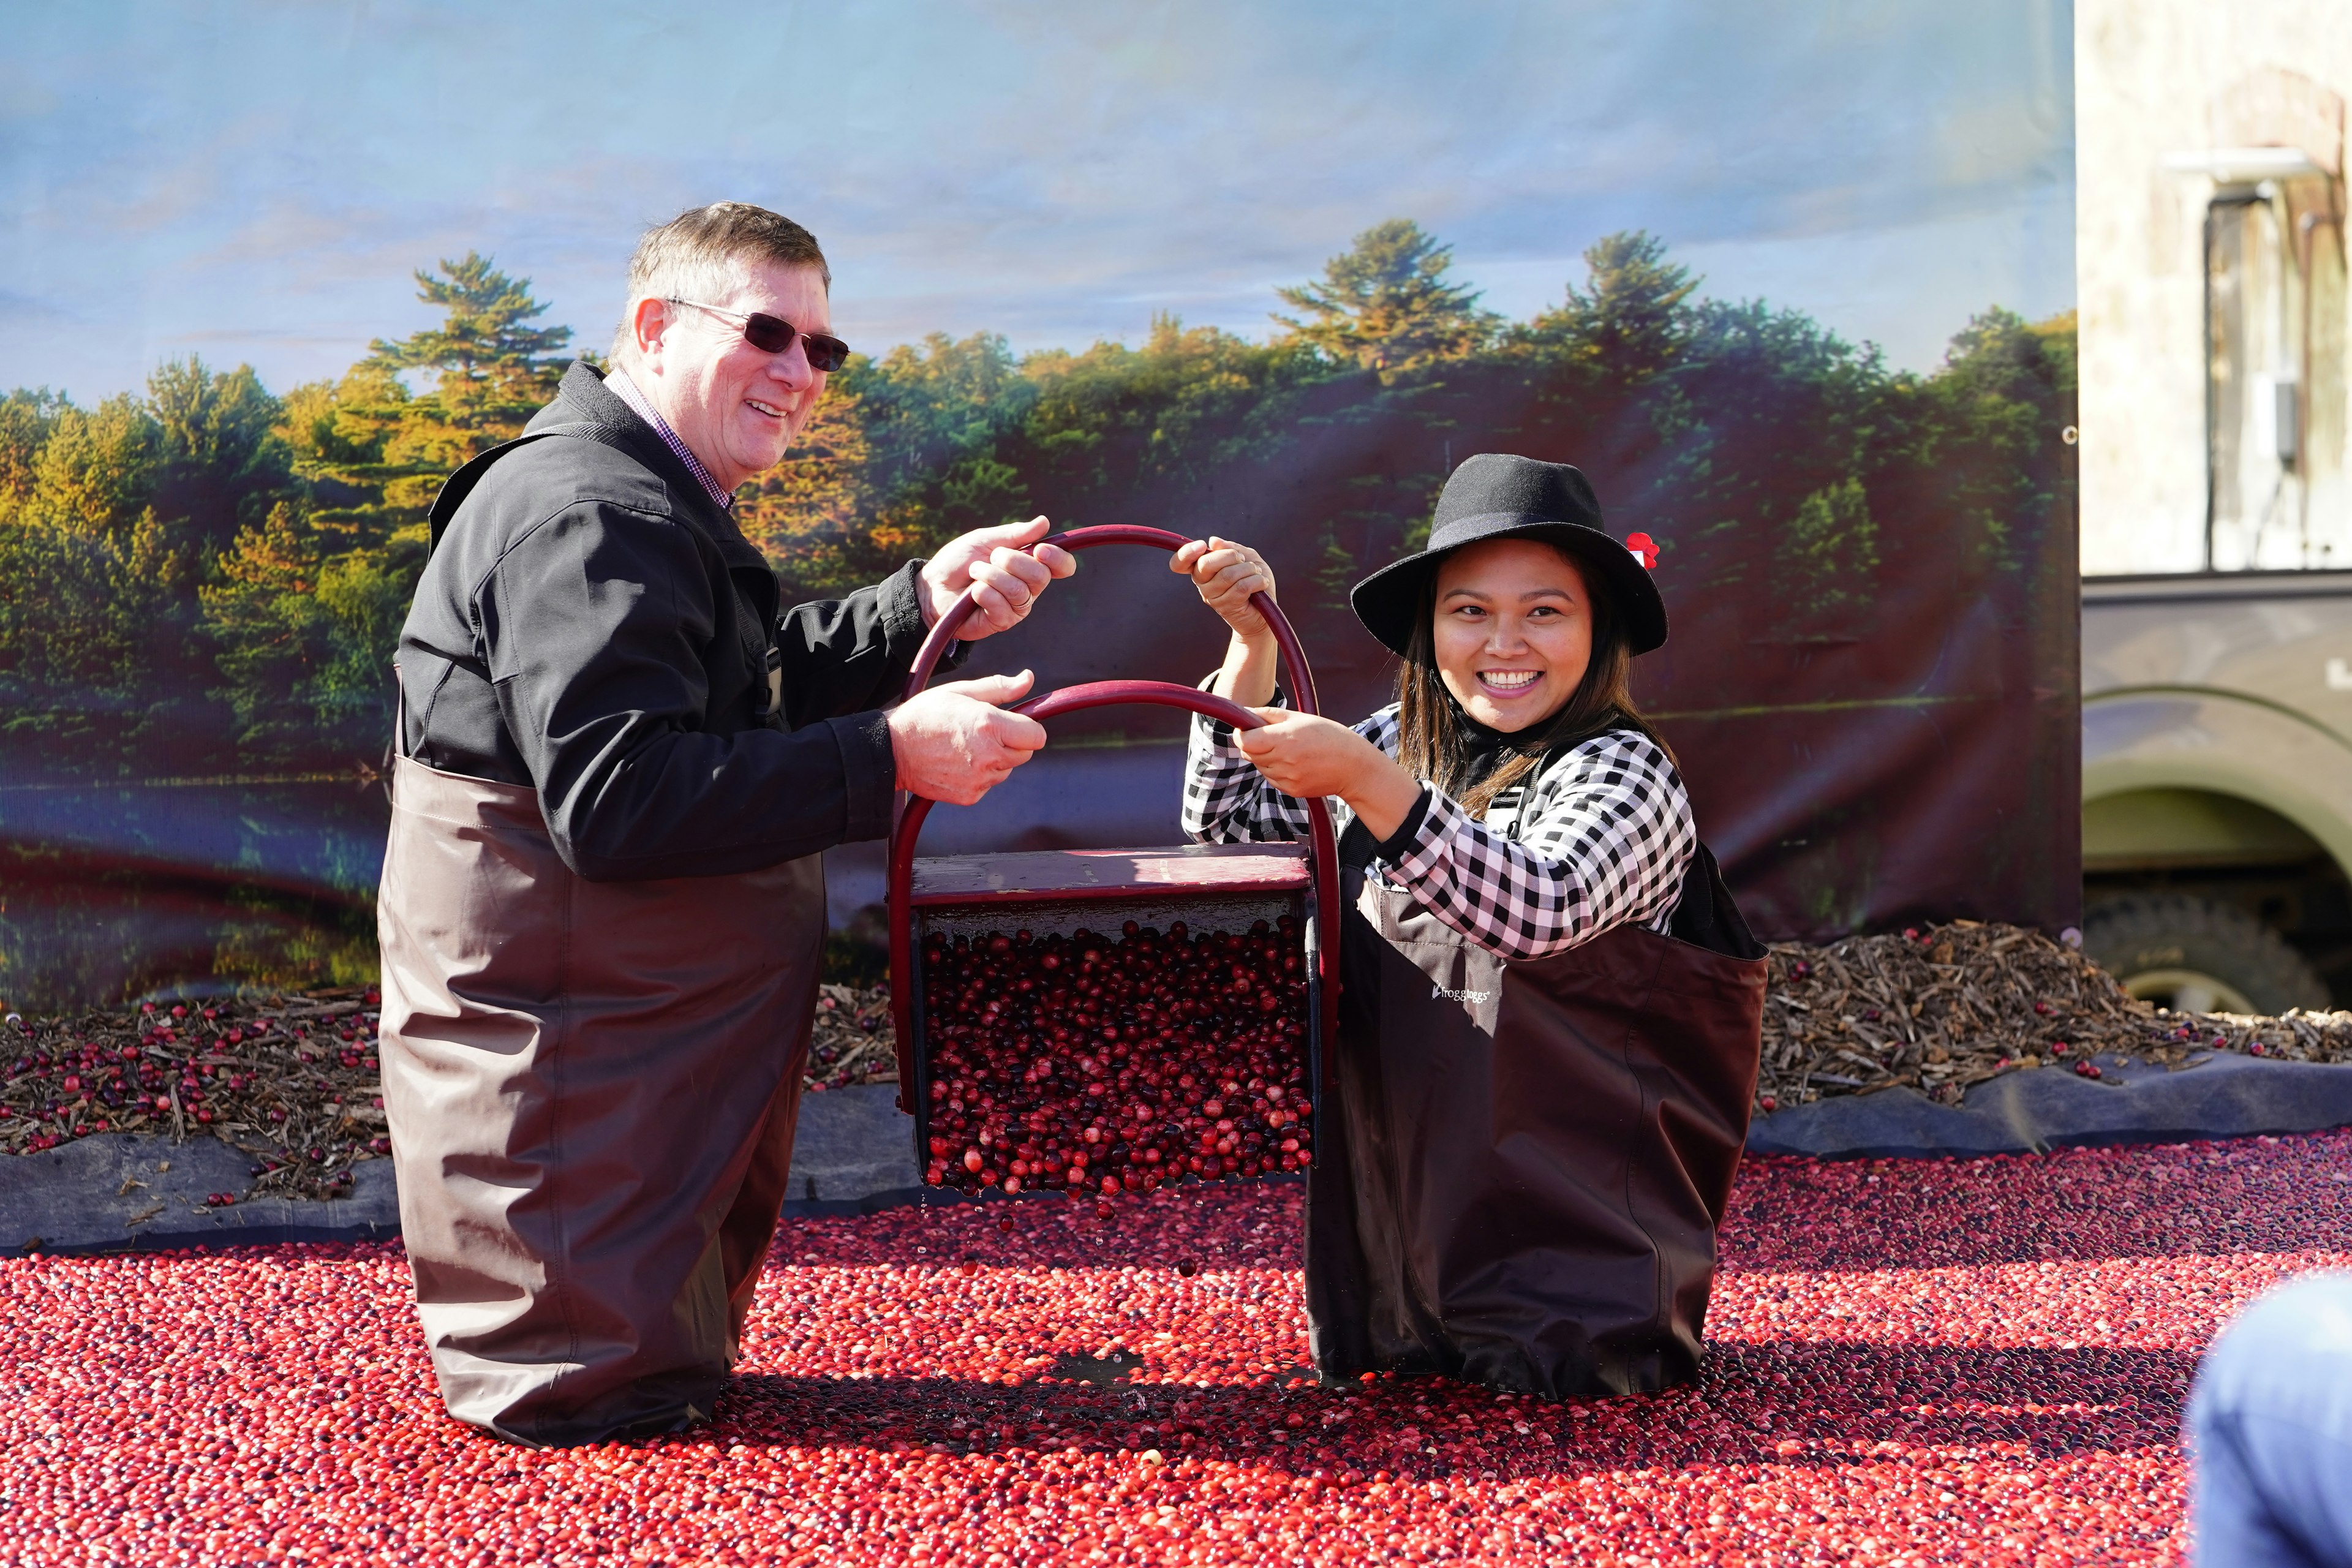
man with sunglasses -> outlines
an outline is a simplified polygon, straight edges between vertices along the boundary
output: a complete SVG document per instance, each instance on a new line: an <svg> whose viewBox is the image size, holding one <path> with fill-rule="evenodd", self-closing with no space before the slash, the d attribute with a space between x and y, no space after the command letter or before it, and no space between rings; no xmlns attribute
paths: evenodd
<svg viewBox="0 0 2352 1568"><path fill-rule="evenodd" d="M849 352L830 331L829 270L813 236L783 217L740 203L688 212L643 238L608 370L576 363L521 437L458 469L431 510L433 547L400 641L394 816L380 898L384 1093L418 1313L451 1414L515 1442L561 1446L677 1429L707 1418L738 1345L782 1200L825 928L822 850L887 834L896 790L969 805L1044 744L1042 727L1004 707L1027 693L1029 674L946 684L890 709L928 627L969 587L980 605L962 635L980 637L1017 624L1073 558L1041 541L1046 519L972 532L845 599L785 607L775 574L730 520L733 489L782 459Z"/></svg>

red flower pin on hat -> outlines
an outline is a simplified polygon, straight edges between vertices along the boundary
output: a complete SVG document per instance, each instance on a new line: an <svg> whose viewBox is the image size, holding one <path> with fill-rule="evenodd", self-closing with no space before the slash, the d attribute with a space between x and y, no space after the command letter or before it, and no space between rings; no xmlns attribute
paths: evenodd
<svg viewBox="0 0 2352 1568"><path fill-rule="evenodd" d="M1624 542L1625 548L1638 558L1644 568L1654 570L1658 560L1658 548L1647 532L1635 532L1628 536Z"/></svg>

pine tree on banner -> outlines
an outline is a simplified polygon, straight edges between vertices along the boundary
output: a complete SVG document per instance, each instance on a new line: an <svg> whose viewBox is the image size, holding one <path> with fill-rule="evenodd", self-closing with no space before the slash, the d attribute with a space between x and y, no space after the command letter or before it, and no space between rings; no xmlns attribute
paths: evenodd
<svg viewBox="0 0 2352 1568"><path fill-rule="evenodd" d="M530 279L512 279L471 250L462 261L441 261L439 277L418 271L419 298L446 310L445 322L395 342L378 340L372 346L372 362L393 371L422 370L434 376L430 391L402 405L383 452L385 502L393 508L422 513L446 476L478 453L514 436L553 395L565 362L560 352L573 335L567 327L534 328L526 324L550 309L530 293Z"/></svg>
<svg viewBox="0 0 2352 1568"><path fill-rule="evenodd" d="M1563 306L1539 313L1510 336L1510 342L1542 352L1548 351L1622 386L1636 386L1670 368L1687 343L1691 329L1686 303L1700 283L1686 268L1667 262L1665 242L1643 230L1607 235L1582 253L1590 274L1588 289L1569 285Z"/></svg>
<svg viewBox="0 0 2352 1568"><path fill-rule="evenodd" d="M1493 337L1499 318L1477 308L1478 291L1445 280L1453 252L1408 219L1391 219L1357 236L1349 251L1328 260L1322 279L1276 291L1307 319L1274 315L1293 335L1332 360L1387 374L1475 353Z"/></svg>

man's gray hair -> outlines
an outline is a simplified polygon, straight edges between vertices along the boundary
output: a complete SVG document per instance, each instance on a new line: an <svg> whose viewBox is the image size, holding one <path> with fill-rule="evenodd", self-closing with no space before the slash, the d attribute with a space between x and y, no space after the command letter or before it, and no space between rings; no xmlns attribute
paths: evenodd
<svg viewBox="0 0 2352 1568"><path fill-rule="evenodd" d="M645 234L637 246L629 268L627 299L613 346L613 361L625 364L634 358L634 320L639 302L647 298L691 300L712 303L726 297L742 281L749 265L815 268L829 291L831 273L817 240L807 229L782 216L747 203L719 202L689 210Z"/></svg>

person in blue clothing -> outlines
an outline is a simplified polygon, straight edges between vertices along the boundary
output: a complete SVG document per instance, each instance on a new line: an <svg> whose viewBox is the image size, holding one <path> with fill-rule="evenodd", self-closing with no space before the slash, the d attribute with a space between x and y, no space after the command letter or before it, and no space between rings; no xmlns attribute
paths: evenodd
<svg viewBox="0 0 2352 1568"><path fill-rule="evenodd" d="M2332 1272L2298 1279L2262 1297L2231 1322L2207 1355L2197 1380L2187 1419L2194 1475L2191 1517L2192 1561L2200 1568L2352 1568L2352 1273Z"/></svg>

